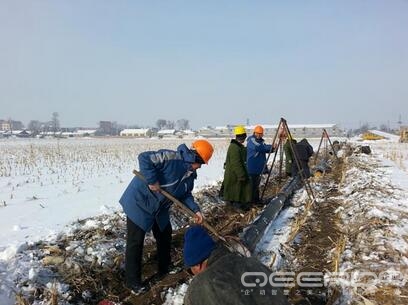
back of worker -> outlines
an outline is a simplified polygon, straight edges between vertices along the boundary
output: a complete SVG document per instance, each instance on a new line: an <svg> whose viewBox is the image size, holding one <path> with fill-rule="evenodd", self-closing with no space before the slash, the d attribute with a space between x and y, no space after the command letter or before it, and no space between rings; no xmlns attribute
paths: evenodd
<svg viewBox="0 0 408 305"><path fill-rule="evenodd" d="M313 148L306 139L303 139L295 145L295 149L297 156L299 160L299 164L303 170L303 173L305 178L309 178L311 175L310 169L308 163L308 162L310 158L313 154ZM292 176L295 177L298 173L298 168L296 162L292 162Z"/></svg>
<svg viewBox="0 0 408 305"><path fill-rule="evenodd" d="M287 305L288 301L279 288L272 287L269 283L264 287L246 287L242 284L241 279L242 275L246 272L261 272L269 276L272 272L255 258L247 258L230 252L221 246L218 246L213 252L209 260L209 266L205 271L195 276L184 299L184 305L206 305L211 304L230 305L251 305L255 304L274 305ZM255 280L250 277L248 282ZM264 290L265 294L263 296L261 290Z"/></svg>

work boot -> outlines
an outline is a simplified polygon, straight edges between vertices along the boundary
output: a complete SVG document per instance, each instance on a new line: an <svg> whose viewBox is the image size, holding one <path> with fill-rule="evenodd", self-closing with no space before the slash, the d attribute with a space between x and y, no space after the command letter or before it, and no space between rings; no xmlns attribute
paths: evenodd
<svg viewBox="0 0 408 305"><path fill-rule="evenodd" d="M155 274L152 277L150 281L152 283L156 283L162 280L169 274L173 274L178 272L179 271L175 272L173 268L172 269L171 265L167 271L159 271Z"/></svg>
<svg viewBox="0 0 408 305"><path fill-rule="evenodd" d="M241 203L241 209L243 212L247 212L251 210L251 207L249 203Z"/></svg>
<svg viewBox="0 0 408 305"><path fill-rule="evenodd" d="M248 204L246 203L237 202L233 202L232 205L234 208L242 212L246 212L250 210L250 208Z"/></svg>

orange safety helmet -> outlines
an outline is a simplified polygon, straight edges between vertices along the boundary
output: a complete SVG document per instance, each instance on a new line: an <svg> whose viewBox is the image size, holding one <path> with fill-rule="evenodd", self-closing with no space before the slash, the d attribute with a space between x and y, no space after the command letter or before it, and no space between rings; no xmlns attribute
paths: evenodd
<svg viewBox="0 0 408 305"><path fill-rule="evenodd" d="M254 129L254 133L263 134L264 132L264 128L260 125L256 125Z"/></svg>
<svg viewBox="0 0 408 305"><path fill-rule="evenodd" d="M205 163L206 164L208 164L208 162L212 156L214 149L212 145L206 140L202 139L201 139L194 141L192 144L192 148L196 150L197 153L202 159Z"/></svg>

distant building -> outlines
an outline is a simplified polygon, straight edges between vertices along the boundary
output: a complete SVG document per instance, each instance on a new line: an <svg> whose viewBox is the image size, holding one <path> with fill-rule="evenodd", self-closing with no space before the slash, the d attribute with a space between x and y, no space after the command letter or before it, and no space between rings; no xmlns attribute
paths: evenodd
<svg viewBox="0 0 408 305"><path fill-rule="evenodd" d="M60 135L62 135L60 136L64 138L71 137L75 137L75 132L73 131L62 131Z"/></svg>
<svg viewBox="0 0 408 305"><path fill-rule="evenodd" d="M400 139L401 138L397 135L382 131L376 130L368 130L368 131L362 134L361 137L364 140L380 140L385 139L390 140L394 142L398 142Z"/></svg>
<svg viewBox="0 0 408 305"><path fill-rule="evenodd" d="M95 136L95 135L97 131L96 129L85 129L81 130L76 130L78 131L74 132L74 136L83 136L81 137L90 136Z"/></svg>
<svg viewBox="0 0 408 305"><path fill-rule="evenodd" d="M116 135L116 128L114 128L114 123L110 121L100 121L99 124L98 135Z"/></svg>
<svg viewBox="0 0 408 305"><path fill-rule="evenodd" d="M31 136L31 133L30 132L26 130L24 130L20 131L18 134L17 132L17 137L23 138L27 138Z"/></svg>
<svg viewBox="0 0 408 305"><path fill-rule="evenodd" d="M140 128L138 129L125 129L120 132L120 136L123 137L150 137L152 134L151 128L150 130L149 128L145 129Z"/></svg>
<svg viewBox="0 0 408 305"><path fill-rule="evenodd" d="M11 130L20 130L24 129L24 126L22 122L21 121L7 120L0 120L0 130L4 131Z"/></svg>
<svg viewBox="0 0 408 305"><path fill-rule="evenodd" d="M292 135L296 138L319 138L322 134L324 128L327 132L330 136L343 136L343 131L338 128L335 124L288 124L288 127ZM199 129L198 135L204 137L235 137L233 132L235 125L227 125L213 128L209 126ZM279 125L261 124L264 129L264 135L268 137L273 137L276 133L278 126ZM256 125L248 125L244 126L248 135L251 135Z"/></svg>
<svg viewBox="0 0 408 305"><path fill-rule="evenodd" d="M11 120L11 128L14 130L20 130L24 129L24 126L22 122L20 121L15 121Z"/></svg>
<svg viewBox="0 0 408 305"><path fill-rule="evenodd" d="M162 138L163 137L174 137L176 134L176 130L174 129L162 129L164 130L159 130L157 133L158 137Z"/></svg>
<svg viewBox="0 0 408 305"><path fill-rule="evenodd" d="M204 137L231 137L233 134L233 127L227 126L220 126L216 127L206 126L207 127L200 128L198 131L198 135Z"/></svg>
<svg viewBox="0 0 408 305"><path fill-rule="evenodd" d="M0 130L4 131L11 130L11 126L9 122L10 121L0 120Z"/></svg>
<svg viewBox="0 0 408 305"><path fill-rule="evenodd" d="M21 121L5 120L0 120L0 130L11 130L15 129L20 130L24 129L24 125Z"/></svg>
<svg viewBox="0 0 408 305"><path fill-rule="evenodd" d="M191 130L180 130L182 131L177 131L176 134L177 135L180 137L185 138L185 137L187 138L191 138L195 137L197 133L195 131Z"/></svg>

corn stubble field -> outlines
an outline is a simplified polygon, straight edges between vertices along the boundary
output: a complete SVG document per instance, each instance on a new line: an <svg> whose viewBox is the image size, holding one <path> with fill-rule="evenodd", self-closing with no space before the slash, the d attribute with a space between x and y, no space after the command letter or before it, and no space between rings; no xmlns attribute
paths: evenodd
<svg viewBox="0 0 408 305"><path fill-rule="evenodd" d="M190 144L194 139L79 139L10 140L0 141L0 214L2 218L0 252L0 277L5 284L0 289L15 286L8 291L17 293L18 304L96 304L102 297L126 305L127 292L122 288L124 240L125 235L124 216L117 201L132 176L131 171L137 167L136 157L142 151L166 148L175 149L181 143ZM369 142L374 153L368 156L357 152L356 145L368 143L353 142L337 165L333 164L331 173L310 180L319 203L311 206L302 192L294 196L292 205L286 208L280 216L284 228L269 227L255 255L274 270L299 271L310 268L350 272L408 270L408 248L407 189L391 182L391 176L398 172L400 182L408 181L408 144L381 142ZM228 209L218 197L218 188L229 139L211 140L216 149L209 165L201 168L198 173L196 198L212 224L224 233L238 232L260 212L259 208L254 208L244 215ZM358 289L341 286L306 296L294 287L289 294L290 301L295 301L299 296L311 300L313 304L345 304L403 304L408 296L407 282L392 284L376 282L368 288ZM186 289L187 274L178 274L167 283L163 282L142 299L135 300L137 304L182 304L182 297ZM180 238L187 219L177 215L171 219L176 232L173 256L181 266ZM148 234L146 264L154 263L154 242ZM61 228L76 219L82 218L65 229ZM316 152L318 143L316 139L311 141ZM107 214L94 217L102 211ZM53 229L53 235L45 237Z"/></svg>

